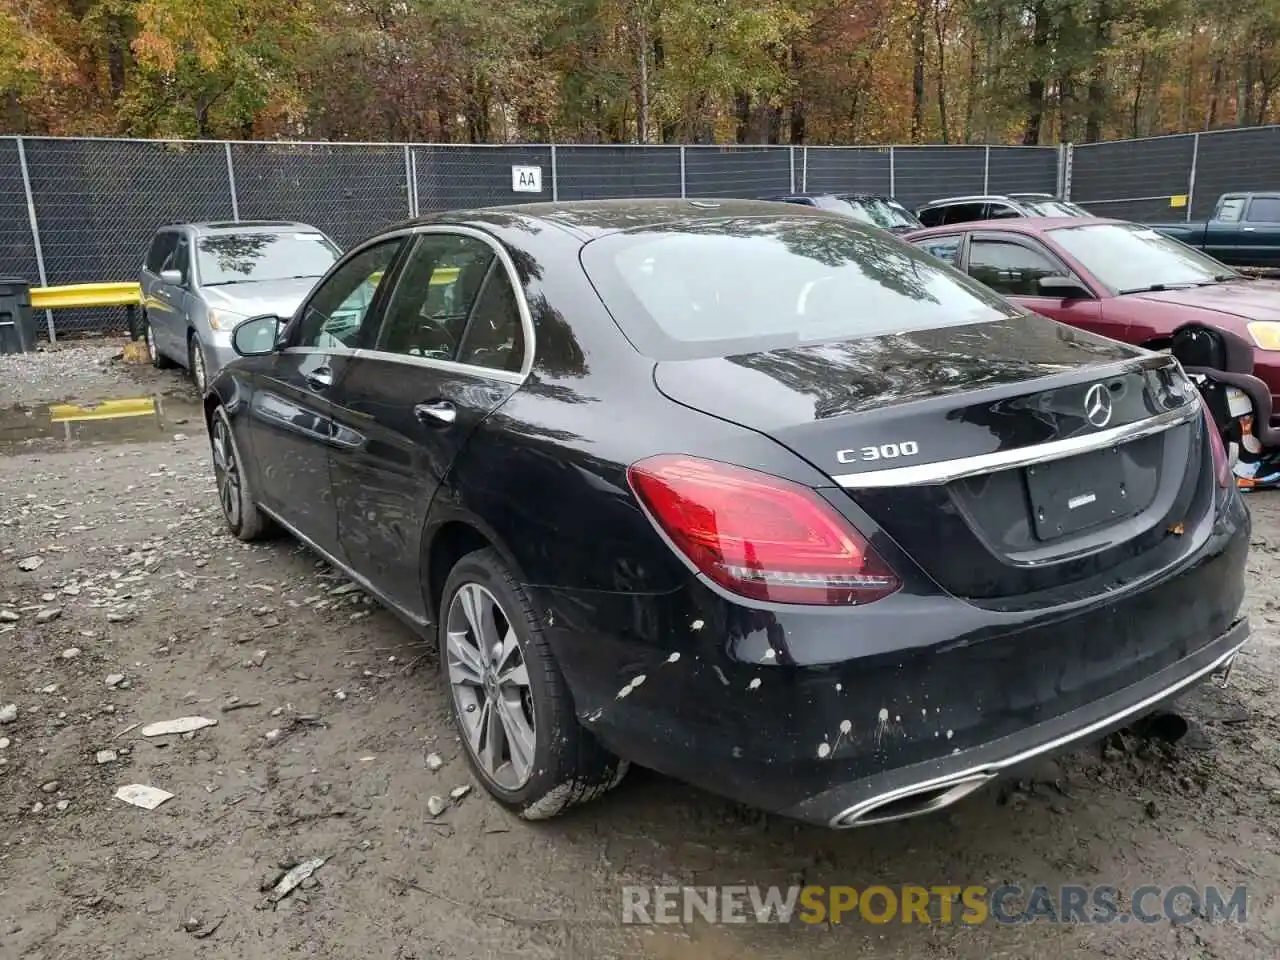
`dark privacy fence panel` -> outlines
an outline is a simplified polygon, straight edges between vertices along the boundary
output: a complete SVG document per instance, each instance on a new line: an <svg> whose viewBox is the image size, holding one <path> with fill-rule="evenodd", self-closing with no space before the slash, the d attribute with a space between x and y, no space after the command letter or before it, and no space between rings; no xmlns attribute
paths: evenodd
<svg viewBox="0 0 1280 960"><path fill-rule="evenodd" d="M1196 137L1189 135L1082 145L1073 147L1070 198L1099 216L1138 220L1170 220L1185 217L1185 210L1170 207L1170 197L1188 194Z"/></svg>
<svg viewBox="0 0 1280 960"><path fill-rule="evenodd" d="M792 191L794 164L799 161L796 152L786 147L712 146L687 146L685 152L686 196L691 197L760 198Z"/></svg>
<svg viewBox="0 0 1280 960"><path fill-rule="evenodd" d="M558 200L563 201L594 199L622 199L634 197L680 197L682 192L681 151L679 147L621 146L557 146L555 174Z"/></svg>
<svg viewBox="0 0 1280 960"><path fill-rule="evenodd" d="M409 191L407 154L403 146L380 146L329 144L248 143L232 145L231 150L239 217L243 219L299 220L319 228L343 246L348 246L388 225L408 219L411 214Z"/></svg>
<svg viewBox="0 0 1280 960"><path fill-rule="evenodd" d="M801 177L803 189L816 193L854 193L887 194L891 192L891 154L889 148L833 147L810 147L802 151Z"/></svg>
<svg viewBox="0 0 1280 960"><path fill-rule="evenodd" d="M1237 191L1280 190L1280 126L1221 131L1199 135L1194 192L1191 214L1193 218L1202 219L1211 215L1220 194Z"/></svg>
<svg viewBox="0 0 1280 960"><path fill-rule="evenodd" d="M416 171L418 210L422 213L466 207L499 205L552 199L550 146L417 146L412 149ZM512 190L512 166L532 166L541 169L542 192L538 194L516 193Z"/></svg>

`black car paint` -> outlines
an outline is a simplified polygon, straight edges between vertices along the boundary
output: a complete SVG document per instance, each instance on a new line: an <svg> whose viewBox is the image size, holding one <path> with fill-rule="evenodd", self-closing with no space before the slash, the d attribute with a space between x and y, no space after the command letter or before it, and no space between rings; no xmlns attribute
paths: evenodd
<svg viewBox="0 0 1280 960"><path fill-rule="evenodd" d="M622 227L722 216L829 216L818 212L741 202L643 204L619 202L456 213L449 220L497 237L517 265L538 340L532 370L519 390L490 392L464 378L419 386L416 367L403 366L403 383L342 357L333 371L340 387L327 411L262 421L252 440L254 479L273 501L329 495L353 520L360 504L394 520L368 529L334 520L347 535L328 550L420 630L437 615L438 590L458 553L487 543L499 551L528 592L570 687L578 717L605 745L629 759L744 801L822 823L909 764L936 774L959 769L995 741L1026 742L1028 724L1085 717L1095 702L1165 667L1172 675L1223 648L1237 633L1250 520L1235 490L1217 490L1200 421L1179 427L1192 489L1183 492L1191 522L1176 533L1160 527L1142 553L1113 555L1103 570L1060 558L1058 580L1026 594L961 599L940 588L921 565L918 540L950 512L941 486L907 503L918 491L846 491L832 482L834 451L911 429L925 447L956 453L953 437L981 437L980 450L1004 450L1080 431L1068 400L1094 379L1137 377L1124 417L1161 398L1143 374L1150 354L1028 315L984 325L853 342L846 363L813 362L813 347L719 360L658 364L629 348L576 262L584 241ZM626 481L626 466L648 455L680 451L749 467L812 487L860 530L903 579L901 591L866 607L831 609L748 602L693 574L638 507ZM239 361L214 380L208 403L222 403L242 437L270 379L294 362L276 354ZM448 390L465 413L464 436L453 442L425 436L396 413L374 430L366 414ZM775 404L724 395L724 377L736 365L768 378ZM271 485L264 482L284 435L307 437L316 446ZM368 376L382 399L358 401L344 394L346 377ZM354 562L375 553L406 568L391 576ZM337 425L326 439L311 428L328 415Z"/></svg>

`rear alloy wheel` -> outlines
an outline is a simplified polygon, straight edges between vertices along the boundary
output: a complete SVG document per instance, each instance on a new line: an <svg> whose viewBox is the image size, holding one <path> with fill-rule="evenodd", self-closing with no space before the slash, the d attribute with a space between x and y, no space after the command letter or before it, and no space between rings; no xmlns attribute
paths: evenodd
<svg viewBox="0 0 1280 960"><path fill-rule="evenodd" d="M148 316L144 313L143 319L144 337L149 358L152 365L158 369L166 369L173 366L173 362L166 356L159 351L156 341L154 332Z"/></svg>
<svg viewBox="0 0 1280 960"><path fill-rule="evenodd" d="M224 518L231 533L243 542L261 539L269 530L269 522L258 508L252 494L252 489L236 444L229 420L223 408L219 406L212 417L210 436L217 493Z"/></svg>
<svg viewBox="0 0 1280 960"><path fill-rule="evenodd" d="M194 384L200 396L204 396L207 386L207 379L205 355L199 336L193 331L189 337L189 360L188 367Z"/></svg>
<svg viewBox="0 0 1280 960"><path fill-rule="evenodd" d="M463 557L452 570L445 585L438 628L441 661L447 673L454 716L471 767L492 797L527 820L555 817L573 805L598 797L620 782L629 764L608 753L577 721L566 685L533 612L529 600L496 552L486 548Z"/></svg>

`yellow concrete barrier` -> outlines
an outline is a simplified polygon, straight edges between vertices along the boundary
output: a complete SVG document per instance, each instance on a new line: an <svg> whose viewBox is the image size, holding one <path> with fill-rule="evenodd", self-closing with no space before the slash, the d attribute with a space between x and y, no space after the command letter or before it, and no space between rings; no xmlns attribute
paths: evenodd
<svg viewBox="0 0 1280 960"><path fill-rule="evenodd" d="M104 401L90 405L58 404L49 406L51 423L65 423L83 421L116 419L140 416L154 416L157 412L155 397L138 397Z"/></svg>
<svg viewBox="0 0 1280 960"><path fill-rule="evenodd" d="M140 305L141 299L141 290L138 282L113 282L77 284L30 288L32 309L89 308L123 306L127 307Z"/></svg>

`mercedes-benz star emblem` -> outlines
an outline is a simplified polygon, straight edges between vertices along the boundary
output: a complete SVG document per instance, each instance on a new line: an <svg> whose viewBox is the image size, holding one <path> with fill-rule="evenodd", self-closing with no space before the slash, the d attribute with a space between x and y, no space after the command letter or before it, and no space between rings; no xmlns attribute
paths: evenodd
<svg viewBox="0 0 1280 960"><path fill-rule="evenodd" d="M1103 384L1095 384L1086 393L1084 405L1086 419L1094 426L1098 428L1105 427L1110 421L1113 411L1111 394L1108 388Z"/></svg>

